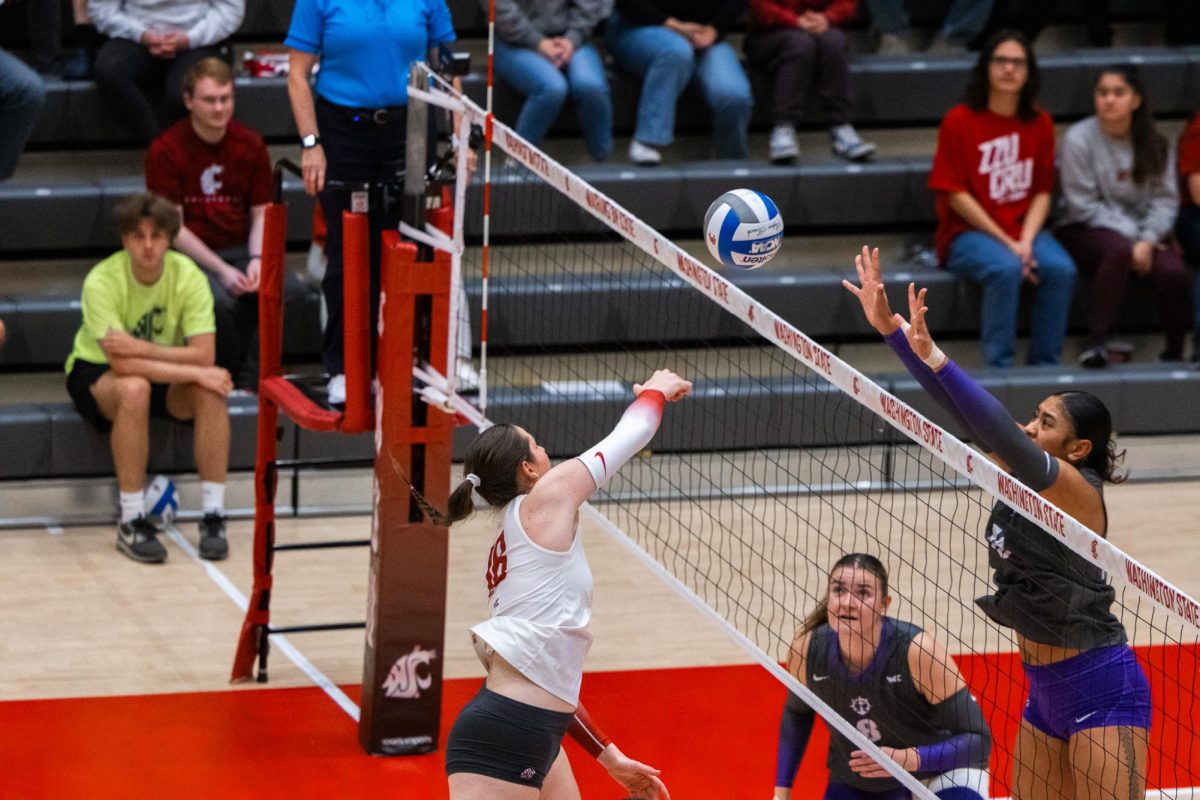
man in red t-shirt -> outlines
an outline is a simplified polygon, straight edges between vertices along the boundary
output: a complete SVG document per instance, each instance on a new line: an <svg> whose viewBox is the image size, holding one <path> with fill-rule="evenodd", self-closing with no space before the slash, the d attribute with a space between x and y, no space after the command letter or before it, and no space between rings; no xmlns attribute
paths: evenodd
<svg viewBox="0 0 1200 800"><path fill-rule="evenodd" d="M1176 235L1184 250L1186 261L1193 270L1200 271L1200 111L1192 119L1179 140L1177 161L1179 173L1181 206L1175 226ZM1194 324L1192 361L1200 363L1200 275L1194 282Z"/></svg>
<svg viewBox="0 0 1200 800"><path fill-rule="evenodd" d="M981 335L984 358L989 366L1006 367L1013 365L1019 298L1023 281L1037 286L1032 312L1028 364L1058 364L1065 335L1076 271L1072 258L1044 227L1054 184L1054 126L1048 114L1035 105L1037 66L1033 52L1020 34L995 35L985 46L969 80L965 102L951 109L942 121L928 187L935 192L939 224L934 239L942 266L982 286Z"/></svg>
<svg viewBox="0 0 1200 800"><path fill-rule="evenodd" d="M183 225L173 243L173 248L191 257L205 272L212 288L217 325L217 364L231 371L238 389L257 388L257 300L265 207L272 200L273 180L269 154L260 134L233 119L233 72L221 59L209 58L195 63L185 75L183 99L190 115L167 129L150 145L145 164L147 189L174 203L181 210ZM294 295L298 285L293 278L287 294Z"/></svg>

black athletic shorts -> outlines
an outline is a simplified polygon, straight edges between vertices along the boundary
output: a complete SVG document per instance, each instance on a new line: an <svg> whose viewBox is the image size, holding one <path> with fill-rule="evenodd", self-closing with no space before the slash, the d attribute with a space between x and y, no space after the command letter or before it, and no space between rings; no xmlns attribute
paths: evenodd
<svg viewBox="0 0 1200 800"><path fill-rule="evenodd" d="M95 428L102 433L111 432L112 424L103 414L90 390L91 386L111 368L108 364L98 364L78 359L74 363L67 380L68 391L79 414ZM170 415L166 403L168 384L151 383L150 416L171 419L176 419Z"/></svg>
<svg viewBox="0 0 1200 800"><path fill-rule="evenodd" d="M573 718L573 713L553 711L529 705L492 692L485 686L462 710L451 729L446 747L446 774L467 773L479 774L516 784L541 788L548 772L558 755L563 737Z"/></svg>

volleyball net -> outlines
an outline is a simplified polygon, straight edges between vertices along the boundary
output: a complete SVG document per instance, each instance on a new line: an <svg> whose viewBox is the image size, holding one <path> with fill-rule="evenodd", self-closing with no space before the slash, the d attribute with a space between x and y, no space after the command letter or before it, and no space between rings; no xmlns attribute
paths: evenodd
<svg viewBox="0 0 1200 800"><path fill-rule="evenodd" d="M467 123L489 129L490 167L466 200L462 273L487 362L477 418L524 425L554 457L573 457L604 436L630 400L630 384L665 366L694 381L693 396L669 409L648 458L635 458L594 497L590 514L728 633L838 731L875 757L919 797L934 796L876 748L856 711L826 707L780 667L803 620L824 597L830 569L844 553L876 555L890 571L891 615L917 624L949 649L990 724L994 742L990 768L992 796L1011 796L1011 762L1026 689L1013 633L987 620L973 601L992 591L984 528L995 501L1005 502L1108 575L1116 590L1115 606L1152 686L1154 705L1147 785L1167 797L1187 796L1200 781L1200 751L1193 731L1200 610L1195 600L1046 502L889 390L894 386L868 378L770 309L770 291L754 298L698 257L704 243L680 247L465 98L455 97Z"/></svg>

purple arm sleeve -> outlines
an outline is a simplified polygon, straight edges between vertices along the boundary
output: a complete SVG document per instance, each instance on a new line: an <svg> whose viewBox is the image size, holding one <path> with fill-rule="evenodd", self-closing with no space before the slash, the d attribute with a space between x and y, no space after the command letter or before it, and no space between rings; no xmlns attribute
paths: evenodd
<svg viewBox="0 0 1200 800"><path fill-rule="evenodd" d="M902 329L898 329L884 338L885 340L910 373L933 399L944 409L951 414L970 439L988 452L988 447L982 440L978 433L964 417L937 378L935 374L912 349Z"/></svg>
<svg viewBox="0 0 1200 800"><path fill-rule="evenodd" d="M951 360L947 359L945 365L933 374L961 415L979 435L979 441L987 451L996 453L1010 468L1014 476L1034 490L1039 492L1051 486L1057 478L1059 469L1058 461L1031 440L1017 425L1010 413L989 393Z"/></svg>
<svg viewBox="0 0 1200 800"><path fill-rule="evenodd" d="M777 752L777 770L774 786L792 788L797 770L802 760L814 726L815 714L811 709L805 708L802 712L793 705L801 705L799 701L793 702L793 698L789 696L789 702L785 704L780 724Z"/></svg>
<svg viewBox="0 0 1200 800"><path fill-rule="evenodd" d="M935 706L929 721L936 727L956 733L943 741L916 747L920 760L918 771L923 774L941 772L964 767L986 768L992 747L992 737L982 711L965 687Z"/></svg>

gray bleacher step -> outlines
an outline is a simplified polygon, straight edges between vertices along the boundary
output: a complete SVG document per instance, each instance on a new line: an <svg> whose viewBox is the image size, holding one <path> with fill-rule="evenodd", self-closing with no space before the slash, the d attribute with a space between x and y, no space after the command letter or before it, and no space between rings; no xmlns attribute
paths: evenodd
<svg viewBox="0 0 1200 800"><path fill-rule="evenodd" d="M755 378L698 379L692 398L667 417L655 441L655 452L791 447L848 446L901 442L905 440L831 387L781 377ZM1194 369L1173 369L1155 365L1131 365L1089 372L1046 367L976 372L977 379L1011 409L1032 408L1044 396L1067 387L1084 389L1100 396L1111 410L1117 431L1131 435L1185 433L1200 429L1200 405L1193 400L1200 387L1200 372ZM21 456L0 461L0 480L27 480L111 475L113 466L106 438L89 427L67 403L0 407L0 448ZM603 437L629 401L628 386L579 393L554 383L519 388L494 387L489 393L489 416L514 423L535 431L553 457L569 457ZM150 472L193 472L191 427L161 420L152 420ZM284 421L282 458L293 454L291 442L299 441L297 454L368 456L374 448L369 433L351 437L305 433L296 439L286 434L292 423ZM251 396L230 399L232 438L230 469L239 471L253 468L257 403ZM944 424L951 424L908 375L894 373L875 377L887 389ZM461 428L455 438L455 457L460 459L473 434L469 428ZM720 421L734 418L755 420L755 426L734 431Z"/></svg>
<svg viewBox="0 0 1200 800"><path fill-rule="evenodd" d="M1200 50L1154 47L1101 50L1085 49L1048 53L1039 59L1044 77L1040 103L1058 119L1077 119L1092 112L1091 85L1096 69L1111 61L1135 61L1144 72L1149 103L1163 116L1185 116L1195 109L1189 87L1200 77ZM851 87L856 120L865 126L933 124L961 97L967 72L974 63L974 54L949 57L926 54L901 58L862 56L851 62ZM108 112L92 82L68 82L52 79L47 82L47 100L30 140L35 146L129 142L127 136ZM294 139L296 132L286 91L286 78L237 78L237 116L270 139L282 141ZM627 136L632 130L640 84L633 76L611 71L615 132ZM711 122L703 100L689 91L680 101L676 130L682 133L708 130ZM502 83L497 86L494 109L501 120L514 121L523 99ZM464 90L481 106L487 101L483 65L476 64L472 73L464 78ZM753 125L760 129L770 125L763 82L753 75L757 101ZM577 134L578 126L573 113L566 113L555 123L554 132ZM822 124L815 109L809 123Z"/></svg>

